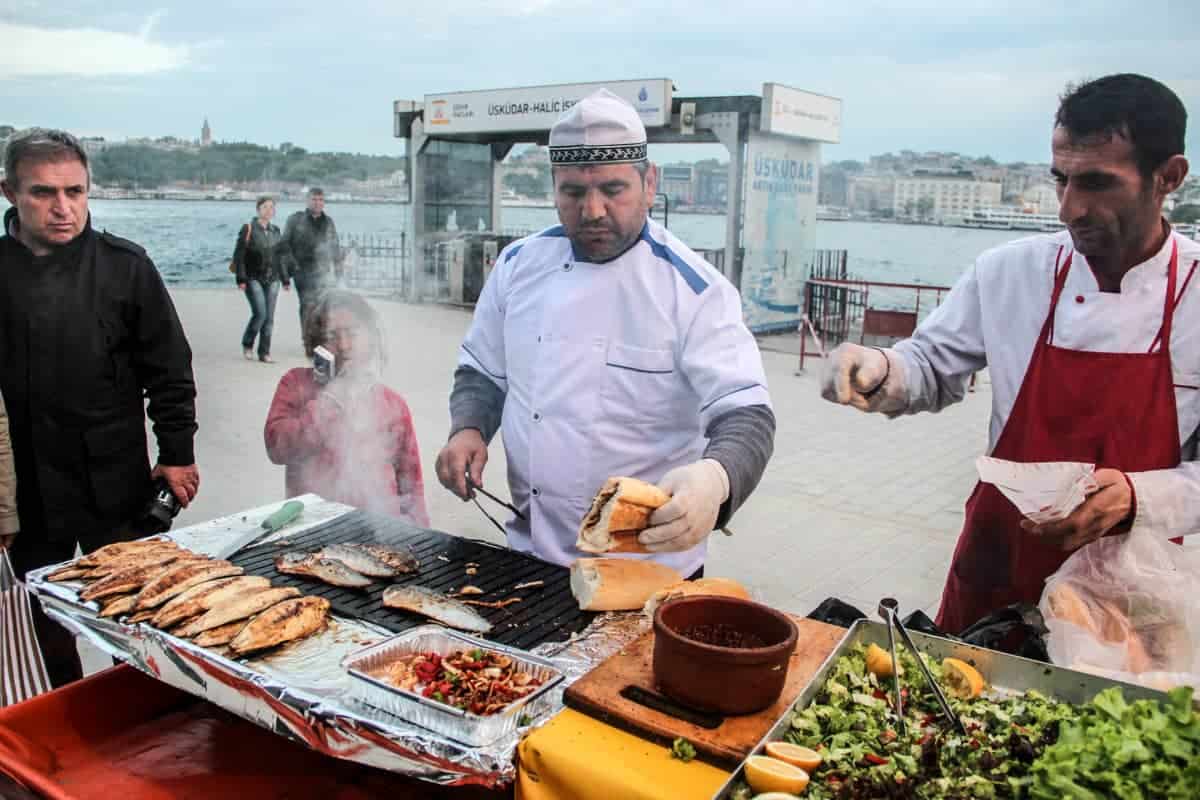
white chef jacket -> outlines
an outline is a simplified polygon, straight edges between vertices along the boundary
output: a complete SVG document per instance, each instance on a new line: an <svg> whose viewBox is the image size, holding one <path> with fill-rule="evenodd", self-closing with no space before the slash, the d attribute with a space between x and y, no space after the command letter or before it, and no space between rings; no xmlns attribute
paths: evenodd
<svg viewBox="0 0 1200 800"><path fill-rule="evenodd" d="M1050 304L1057 255L1061 246L1063 260L1073 248L1068 232L1019 239L983 253L957 283L944 302L927 317L911 338L894 347L905 358L909 403L905 413L941 409L963 398L970 374L988 366L992 384L992 409L988 453L995 447L1016 400ZM1122 279L1120 293L1102 293L1085 257L1076 251L1056 312L1053 344L1063 348L1096 352L1147 353L1161 326L1172 243L1178 245L1176 294L1180 299L1174 317L1170 347L1183 463L1178 468L1129 473L1136 495L1136 526L1175 537L1200 532L1200 466L1197 462L1197 429L1200 424L1200 273L1183 287L1193 262L1200 258L1200 243L1173 232L1156 255L1131 269ZM1100 386L1096 391L1136 391L1136 387Z"/></svg>
<svg viewBox="0 0 1200 800"><path fill-rule="evenodd" d="M610 476L630 476L657 483L670 469L698 460L704 451L706 426L715 418L738 407L770 404L760 353L743 320L739 293L719 272L656 222L648 220L636 244L620 257L600 265L577 260L561 225L510 244L500 255L476 305L474 319L459 354L459 363L487 375L506 395L501 426L513 502L529 520L509 519L507 533L510 546L562 565L586 555L574 547L580 524L596 492ZM653 556L688 576L703 564L707 547L703 542L690 550Z"/></svg>

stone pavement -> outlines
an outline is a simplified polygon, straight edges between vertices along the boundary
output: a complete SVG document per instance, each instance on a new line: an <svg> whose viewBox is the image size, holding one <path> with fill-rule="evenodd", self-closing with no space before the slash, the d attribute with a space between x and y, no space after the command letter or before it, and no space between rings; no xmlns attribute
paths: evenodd
<svg viewBox="0 0 1200 800"><path fill-rule="evenodd" d="M904 612L920 607L933 615L962 518L962 506L974 482L973 460L985 449L991 390L986 380L965 402L940 414L890 420L831 405L819 398L819 362L809 362L807 375L796 377L795 339L774 336L763 340L763 356L778 423L775 455L756 493L731 522L732 538L713 535L706 573L741 579L759 600L796 613L807 613L827 596L836 596L872 614L880 596L895 596ZM179 527L283 498L283 468L270 463L265 454L261 430L276 384L286 369L303 365L295 293L280 293L273 346L274 366L242 359L239 339L249 311L243 296L233 290L175 289L172 293L192 345L199 393L197 455L202 477L200 496L175 522ZM413 413L425 470L427 504L435 527L455 534L500 541L500 535L472 504L460 501L439 486L432 466L449 427L447 400L458 345L470 321L470 311L433 305L410 305L377 299L389 349L384 381L404 395ZM502 445L496 437L484 481L494 493L506 496Z"/></svg>

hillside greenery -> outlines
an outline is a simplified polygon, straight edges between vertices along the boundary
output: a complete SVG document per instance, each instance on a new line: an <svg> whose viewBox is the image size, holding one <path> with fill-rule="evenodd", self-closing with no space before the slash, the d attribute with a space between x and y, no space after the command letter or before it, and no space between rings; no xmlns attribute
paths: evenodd
<svg viewBox="0 0 1200 800"><path fill-rule="evenodd" d="M290 183L335 187L346 181L383 178L407 167L403 156L376 156L345 153L311 153L300 147L279 150L248 143L222 143L195 150L165 149L135 144L112 145L92 157L93 179L100 184L128 188L151 188L177 182L185 182L206 185L280 181Z"/></svg>

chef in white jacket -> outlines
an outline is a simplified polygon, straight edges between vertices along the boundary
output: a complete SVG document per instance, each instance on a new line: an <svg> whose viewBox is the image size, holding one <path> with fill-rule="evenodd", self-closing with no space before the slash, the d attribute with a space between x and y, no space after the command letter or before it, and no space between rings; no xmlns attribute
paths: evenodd
<svg viewBox="0 0 1200 800"><path fill-rule="evenodd" d="M775 425L759 350L743 321L739 293L719 272L647 215L656 193L656 169L646 159L646 131L633 107L602 89L574 105L552 128L549 145L560 225L510 244L500 255L478 301L472 324L461 348L450 401L451 435L436 464L441 483L464 499L472 495L465 476L482 486L488 440L502 430L511 497L523 516L507 521L509 546L564 565L583 555L573 544L594 494L610 476L632 476L658 484L673 500L656 511L640 538L656 559L690 576L703 570L708 535L727 520L755 488L772 451Z"/></svg>
<svg viewBox="0 0 1200 800"><path fill-rule="evenodd" d="M1200 287L1195 286L1200 244L1173 231L1162 215L1163 200L1183 183L1189 167L1183 154L1187 111L1170 88L1143 76L1122 73L1072 87L1060 102L1052 137L1052 175L1057 182L1064 233L1024 238L983 253L912 337L887 350L845 344L833 351L822 394L829 400L890 415L939 410L962 399L970 374L988 366L993 384L989 452L995 457L1021 462L1070 461L1096 463L1099 489L1065 520L1035 526L990 485L977 485L966 506L965 521L945 586L938 621L945 630L956 633L993 610L1018 601L1037 603L1045 580L1076 549L1103 536L1142 526L1148 531L1179 536L1200 532L1200 464L1196 464L1200 400Z"/></svg>

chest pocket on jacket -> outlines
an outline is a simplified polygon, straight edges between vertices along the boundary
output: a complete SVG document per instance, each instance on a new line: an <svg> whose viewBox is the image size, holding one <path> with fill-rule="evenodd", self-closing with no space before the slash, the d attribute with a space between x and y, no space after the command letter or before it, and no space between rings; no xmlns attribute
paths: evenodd
<svg viewBox="0 0 1200 800"><path fill-rule="evenodd" d="M673 351L666 349L650 349L609 342L606 353L603 387L601 391L601 409L606 416L637 422L672 419L681 412L677 400L683 389L680 374L676 371Z"/></svg>

